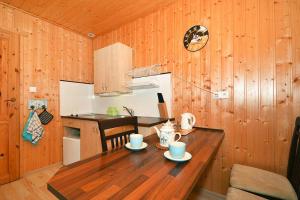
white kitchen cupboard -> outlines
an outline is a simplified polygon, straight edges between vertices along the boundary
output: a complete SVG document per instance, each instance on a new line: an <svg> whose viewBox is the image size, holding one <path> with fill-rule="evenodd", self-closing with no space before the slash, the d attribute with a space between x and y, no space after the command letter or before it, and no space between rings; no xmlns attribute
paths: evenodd
<svg viewBox="0 0 300 200"><path fill-rule="evenodd" d="M121 43L116 43L109 46L99 49L94 52L94 91L96 94L111 93L115 92L120 93L127 92L128 90L126 87L131 76L128 76L128 72L132 69L132 48L129 47Z"/></svg>

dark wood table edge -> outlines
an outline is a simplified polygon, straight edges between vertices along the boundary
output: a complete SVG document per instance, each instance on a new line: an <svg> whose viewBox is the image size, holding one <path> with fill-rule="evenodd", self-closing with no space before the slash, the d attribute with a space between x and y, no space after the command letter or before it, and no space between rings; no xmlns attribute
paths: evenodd
<svg viewBox="0 0 300 200"><path fill-rule="evenodd" d="M214 131L219 132L224 132L224 130L220 128L216 128L204 127L200 127L196 126L193 128L200 130Z"/></svg>
<svg viewBox="0 0 300 200"><path fill-rule="evenodd" d="M145 127L150 127L161 124L162 123L166 123L169 119L171 121L175 121L175 118L161 118L161 121L153 123L147 123L149 124L145 123L139 123L138 121L138 126ZM142 116L137 116L138 118Z"/></svg>
<svg viewBox="0 0 300 200"><path fill-rule="evenodd" d="M161 118L161 121L153 123L139 123L138 121L138 126L145 127L150 127L163 123L167 122L168 120L173 121L176 119L174 118ZM91 118L80 117L72 116L61 116L61 118L72 119L77 120L75 119L80 120L95 121L99 123L99 119ZM108 120L116 120L120 118L114 118L116 119L111 118L113 119L104 119L101 121ZM144 116L136 116L137 118L142 117ZM130 116L125 116L128 117L132 117ZM154 118L156 118L155 116Z"/></svg>
<svg viewBox="0 0 300 200"><path fill-rule="evenodd" d="M47 189L56 197L60 200L67 200L65 197L56 190L48 183L47 184Z"/></svg>
<svg viewBox="0 0 300 200"><path fill-rule="evenodd" d="M208 128L204 127L193 127L197 129L217 131L223 134L221 139L216 146L216 147L213 152L212 155L202 169L202 172L199 172L197 175L197 176L193 182L191 188L190 186L189 192L188 190L185 196L184 199L188 199L189 196L197 183L202 175L203 175L203 172L205 172L207 168L213 159L216 155L218 151L225 136L224 131L223 129Z"/></svg>

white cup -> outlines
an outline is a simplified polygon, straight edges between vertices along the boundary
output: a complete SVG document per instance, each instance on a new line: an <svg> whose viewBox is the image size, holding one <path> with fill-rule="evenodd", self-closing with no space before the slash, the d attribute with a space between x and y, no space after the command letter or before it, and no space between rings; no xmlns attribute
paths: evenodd
<svg viewBox="0 0 300 200"><path fill-rule="evenodd" d="M142 146L143 140L143 135L139 134L131 134L130 137L130 146L133 148L140 148Z"/></svg>
<svg viewBox="0 0 300 200"><path fill-rule="evenodd" d="M184 157L186 150L186 144L183 142L173 142L171 143L170 143L169 147L169 151L171 155L173 158L182 159Z"/></svg>

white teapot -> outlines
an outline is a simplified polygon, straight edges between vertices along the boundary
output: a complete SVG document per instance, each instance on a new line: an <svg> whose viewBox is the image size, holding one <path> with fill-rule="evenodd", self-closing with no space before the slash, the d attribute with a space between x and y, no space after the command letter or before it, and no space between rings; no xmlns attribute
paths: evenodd
<svg viewBox="0 0 300 200"><path fill-rule="evenodd" d="M174 125L168 120L160 129L160 130L156 127L154 127L156 131L158 136L160 139L160 145L164 147L169 147L169 144L175 141L175 137L177 134L179 137L176 141L177 141L181 138L181 134L177 132L175 133Z"/></svg>
<svg viewBox="0 0 300 200"><path fill-rule="evenodd" d="M195 124L196 120L195 116L193 114L189 113L183 113L181 116L181 129L186 130L191 130Z"/></svg>

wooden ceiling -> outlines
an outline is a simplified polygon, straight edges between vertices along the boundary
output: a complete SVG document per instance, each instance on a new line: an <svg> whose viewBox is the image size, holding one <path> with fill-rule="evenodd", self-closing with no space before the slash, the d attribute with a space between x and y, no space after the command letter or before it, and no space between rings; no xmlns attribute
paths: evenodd
<svg viewBox="0 0 300 200"><path fill-rule="evenodd" d="M96 36L114 29L127 22L129 22L137 18L148 14L158 9L159 8L168 5L175 0L0 0L5 3L23 10L34 15L85 35L90 32L95 33Z"/></svg>

